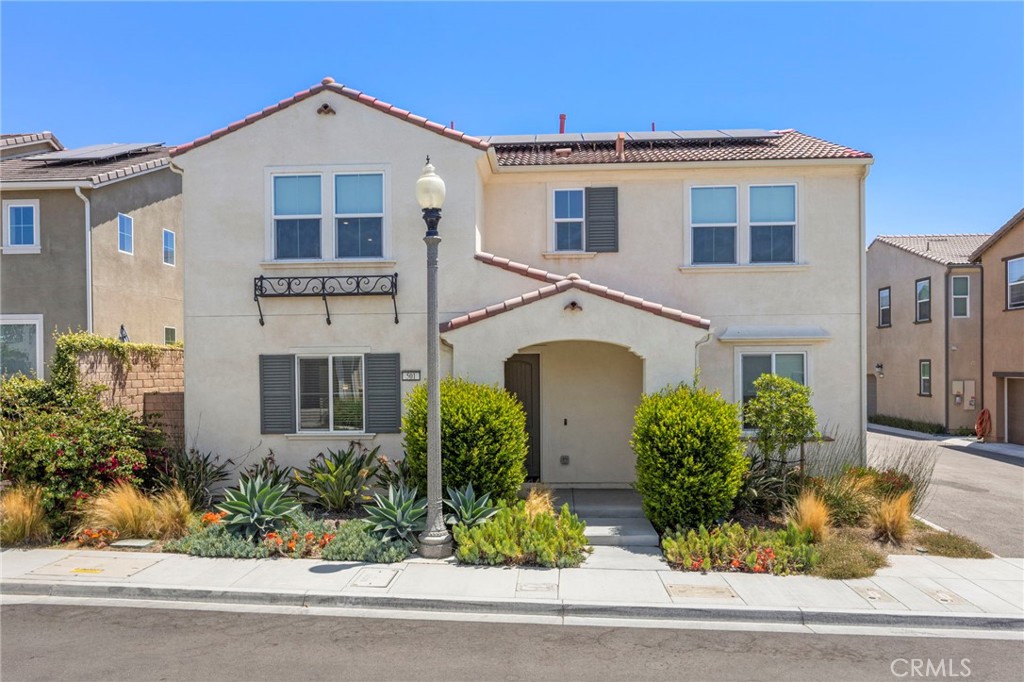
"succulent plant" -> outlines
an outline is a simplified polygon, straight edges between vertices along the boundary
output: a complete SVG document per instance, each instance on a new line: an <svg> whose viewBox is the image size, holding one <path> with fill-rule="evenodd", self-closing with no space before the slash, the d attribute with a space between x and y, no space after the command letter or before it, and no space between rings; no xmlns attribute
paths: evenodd
<svg viewBox="0 0 1024 682"><path fill-rule="evenodd" d="M373 503L364 507L373 526L371 530L384 540L400 540L412 543L416 540L416 533L425 529L427 500L417 496L417 489L403 486L388 486L387 498L375 493Z"/></svg>
<svg viewBox="0 0 1024 682"><path fill-rule="evenodd" d="M274 485L266 482L258 475L252 478L242 478L237 489L226 490L224 501L216 508L227 513L222 523L234 534L251 539L261 538L271 531L276 530L291 520L302 508L298 500L288 496L287 487L282 484Z"/></svg>

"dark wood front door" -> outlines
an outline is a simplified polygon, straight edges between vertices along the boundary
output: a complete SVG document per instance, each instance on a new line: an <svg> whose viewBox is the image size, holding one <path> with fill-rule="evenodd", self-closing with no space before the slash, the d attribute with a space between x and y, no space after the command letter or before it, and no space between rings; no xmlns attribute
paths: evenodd
<svg viewBox="0 0 1024 682"><path fill-rule="evenodd" d="M538 354L515 354L505 362L505 388L518 398L524 407L526 415L526 429L528 438L527 475L530 480L539 480L541 474L540 469L540 363Z"/></svg>

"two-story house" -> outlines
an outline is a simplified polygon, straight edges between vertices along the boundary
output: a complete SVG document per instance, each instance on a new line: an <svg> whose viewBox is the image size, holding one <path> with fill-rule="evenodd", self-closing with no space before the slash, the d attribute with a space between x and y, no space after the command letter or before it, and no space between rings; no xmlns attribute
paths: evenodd
<svg viewBox="0 0 1024 682"><path fill-rule="evenodd" d="M525 404L530 435L529 474L548 483L584 485L628 485L634 478L634 459L629 443L633 412L643 394L698 377L732 401L743 401L763 372L781 373L811 386L820 420L835 430L864 430L864 181L873 158L868 154L792 131L747 130L472 137L326 79L322 83L171 152L172 162L183 174L184 212L191 236L185 248L186 429L202 449L231 454L271 448L283 464L301 464L316 452L357 439L400 457L402 396L425 376L425 246L414 186L427 155L448 186L440 229L440 288L442 371L512 389Z"/></svg>
<svg viewBox="0 0 1024 682"><path fill-rule="evenodd" d="M942 425L948 431L973 428L981 408L981 355L982 284L980 267L972 262L971 254L989 237L985 234L878 236L867 249L867 291L871 301L867 332L868 369L867 413Z"/></svg>
<svg viewBox="0 0 1024 682"><path fill-rule="evenodd" d="M1024 209L1022 209L973 252L971 261L980 265L984 282L982 333L982 405L990 411L991 427L988 437L998 442L1024 444Z"/></svg>
<svg viewBox="0 0 1024 682"><path fill-rule="evenodd" d="M180 339L183 317L183 280L179 254L182 245L181 180L169 167L168 149L158 144L107 144L67 150L50 132L0 136L0 199L2 203L2 245L0 249L0 375L22 372L45 376L54 348L53 332L84 330L115 338L125 333L135 342L161 343Z"/></svg>

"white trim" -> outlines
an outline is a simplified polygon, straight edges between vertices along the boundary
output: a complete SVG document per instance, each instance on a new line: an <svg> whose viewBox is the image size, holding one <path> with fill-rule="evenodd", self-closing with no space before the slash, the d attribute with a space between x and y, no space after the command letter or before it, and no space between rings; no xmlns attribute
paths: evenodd
<svg viewBox="0 0 1024 682"><path fill-rule="evenodd" d="M787 182L783 183L759 184L747 184L747 237L748 241L747 262L755 265L776 263L785 264L795 264L800 262L800 242L799 233L800 213L799 209L800 201L799 188L797 182ZM751 219L752 189L757 188L771 188L773 187L793 187L794 193L794 220L790 222L756 222ZM753 228L761 226L791 226L793 230L793 261L760 261L756 263L752 261L752 238Z"/></svg>
<svg viewBox="0 0 1024 682"><path fill-rule="evenodd" d="M117 240L118 252L134 256L134 220L132 216L119 212L117 215ZM121 221L121 217L127 218L129 222L129 235L131 243L130 246L131 250L126 251L121 248L121 232L120 227Z"/></svg>
<svg viewBox="0 0 1024 682"><path fill-rule="evenodd" d="M817 326L782 326L746 325L731 325L723 329L716 339L722 343L770 344L815 343L822 343L831 341L832 337L824 328Z"/></svg>
<svg viewBox="0 0 1024 682"><path fill-rule="evenodd" d="M551 187L549 195L550 206L549 239L550 253L569 254L586 254L586 207L586 191L584 187ZM582 215L579 219L571 218L564 218L560 219L556 217L556 203L555 196L557 192L580 192L582 196ZM557 245L557 231L559 223L579 223L581 227L581 249L575 250L558 250Z"/></svg>
<svg viewBox="0 0 1024 682"><path fill-rule="evenodd" d="M3 226L2 249L4 254L37 254L41 252L41 234L40 203L38 199L19 199L15 200L2 200L2 222ZM27 207L32 208L33 216L33 242L29 244L11 244L10 235L10 212L12 208Z"/></svg>
<svg viewBox="0 0 1024 682"><path fill-rule="evenodd" d="M176 267L176 255L177 251L176 236L175 231L164 228L162 232L161 255L163 264L172 267ZM166 259L166 234L170 234L172 238L171 255L172 253L172 262L168 263Z"/></svg>
<svg viewBox="0 0 1024 682"><path fill-rule="evenodd" d="M282 260L262 261L258 264L265 269L285 269L290 268L311 269L315 268L320 270L334 268L379 267L391 267L396 265L398 261L392 260L370 259L350 259L329 261L302 259L295 260Z"/></svg>
<svg viewBox="0 0 1024 682"><path fill-rule="evenodd" d="M919 359L919 367L918 378L919 384L918 397L929 397L933 396L932 385L933 378L932 374L932 363L931 359ZM929 391L925 394L924 389L925 376L922 370L926 363L928 367L928 374L927 378Z"/></svg>
<svg viewBox="0 0 1024 682"><path fill-rule="evenodd" d="M295 354L295 394L296 398L295 409L296 419L295 423L296 433L302 435L344 436L365 434L366 416L365 354L357 353L328 353L324 354ZM358 357L360 361L362 400L362 430L334 430L334 396L333 391L334 369L334 359L344 357ZM300 363L302 359L311 360L328 359L328 427L326 431L321 429L301 429L301 401L302 397Z"/></svg>
<svg viewBox="0 0 1024 682"><path fill-rule="evenodd" d="M382 171L336 171L331 173L331 188L332 192L331 211L332 219L331 223L332 237L331 242L333 246L331 260L379 260L384 258L387 253L385 242L387 214L385 199L385 193L386 174ZM359 256L342 257L337 255L338 244L337 239L337 220L344 218L381 218L381 256ZM379 175L381 179L381 213L362 213L342 214L337 212L337 178L343 176L357 176L360 175Z"/></svg>
<svg viewBox="0 0 1024 682"><path fill-rule="evenodd" d="M678 271L695 274L722 274L726 273L739 274L782 273L800 272L809 270L811 266L805 263L789 264L762 264L740 264L730 265L726 264L714 265L707 265L699 264L678 266Z"/></svg>
<svg viewBox="0 0 1024 682"><path fill-rule="evenodd" d="M891 295L891 285L877 288L876 297L876 306L877 322L876 326L880 328L888 328L892 326ZM890 317L888 323L883 325L882 322L882 309L889 311ZM887 293L888 301L888 305L882 307L881 300L881 294L883 290Z"/></svg>
<svg viewBox="0 0 1024 682"><path fill-rule="evenodd" d="M740 226L741 222L740 205L740 192L739 185L731 184L722 184L718 185L685 185L684 200L687 206L684 212L686 224L686 234L688 238L684 238L684 262L691 267L733 267L741 263L740 254ZM735 211L736 219L735 223L700 223L695 227L734 227L734 260L730 263L694 263L693 258L694 253L693 242L694 225L692 213L694 203L692 193L694 189L719 189L722 188L730 188L735 190Z"/></svg>
<svg viewBox="0 0 1024 682"><path fill-rule="evenodd" d="M914 323L925 323L933 320L931 305L933 299L932 292L932 277L928 276L915 279L915 306ZM927 291L928 295L927 299L920 299L919 283L927 282ZM920 317L920 305L927 301L928 305L928 317L924 318Z"/></svg>
<svg viewBox="0 0 1024 682"><path fill-rule="evenodd" d="M757 346L750 345L734 348L733 354L734 384L734 401L742 410L743 398L743 381L742 364L743 356L750 355L770 355L772 372L775 373L776 354L803 355L804 380L803 385L813 389L812 372L812 356L810 347L806 345L787 345L779 342L773 345ZM812 389L812 407L817 398ZM748 434L754 430L744 428L744 432Z"/></svg>
<svg viewBox="0 0 1024 682"><path fill-rule="evenodd" d="M598 255L597 252L581 251L546 251L541 253L542 258L550 260L561 259L573 260L588 259L593 259Z"/></svg>
<svg viewBox="0 0 1024 682"><path fill-rule="evenodd" d="M34 325L36 329L36 365L34 369L36 376L42 378L43 374L42 370L44 362L43 314L0 314L0 325L11 324Z"/></svg>
<svg viewBox="0 0 1024 682"><path fill-rule="evenodd" d="M952 275L950 283L950 295L951 297L950 312L951 317L955 319L964 319L970 317L970 276L966 275ZM957 279L963 279L967 281L967 293L962 295L957 295L955 292L956 288L955 283ZM957 299L964 299L966 310L965 315L956 315L956 303Z"/></svg>
<svg viewBox="0 0 1024 682"><path fill-rule="evenodd" d="M1005 288L1005 306L1007 310L1016 310L1024 308L1024 305L1012 305L1011 292L1011 286L1015 284L1019 286L1024 286L1021 282L1010 282L1009 278L1010 266L1011 264L1019 261L1024 265L1024 257L1019 257L1015 258L1010 258L1006 260L1004 268L1004 277L1006 281Z"/></svg>

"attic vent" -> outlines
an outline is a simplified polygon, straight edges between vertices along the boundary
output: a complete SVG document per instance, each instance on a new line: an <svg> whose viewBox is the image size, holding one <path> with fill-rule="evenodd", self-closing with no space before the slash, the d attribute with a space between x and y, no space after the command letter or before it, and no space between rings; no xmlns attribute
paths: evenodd
<svg viewBox="0 0 1024 682"><path fill-rule="evenodd" d="M568 147L563 148L555 148L555 158L567 158L572 154L572 149Z"/></svg>
<svg viewBox="0 0 1024 682"><path fill-rule="evenodd" d="M931 251L932 242L937 243L944 243L949 241L946 239L931 239L926 242L926 251Z"/></svg>
<svg viewBox="0 0 1024 682"><path fill-rule="evenodd" d="M329 104L325 102L317 109L317 114L322 115L334 115L336 112Z"/></svg>

